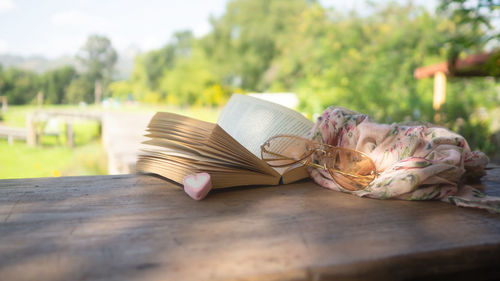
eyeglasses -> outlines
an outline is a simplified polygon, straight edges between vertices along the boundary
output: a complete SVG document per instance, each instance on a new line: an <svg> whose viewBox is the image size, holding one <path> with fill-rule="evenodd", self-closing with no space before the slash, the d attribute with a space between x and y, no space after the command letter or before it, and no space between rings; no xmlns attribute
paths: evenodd
<svg viewBox="0 0 500 281"><path fill-rule="evenodd" d="M332 178L340 185L347 190L354 191L363 189L371 183L377 176L377 172L375 164L369 156L362 152L347 148L333 146L326 144L320 144L304 138L292 135L278 135L268 139L265 143L261 145L261 157L270 167L284 167L293 165L298 163L312 167L327 170Z"/></svg>

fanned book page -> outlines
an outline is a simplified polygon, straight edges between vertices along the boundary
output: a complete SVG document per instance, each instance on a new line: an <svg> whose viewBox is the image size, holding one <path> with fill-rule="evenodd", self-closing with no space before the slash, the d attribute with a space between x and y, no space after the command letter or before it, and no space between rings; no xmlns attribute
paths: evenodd
<svg viewBox="0 0 500 281"><path fill-rule="evenodd" d="M281 134L288 134L306 137L312 128L314 123L299 113L295 111L275 103L270 102L253 97L234 93L220 114L217 124L225 130L230 135L256 156L260 158L260 145L273 136Z"/></svg>
<svg viewBox="0 0 500 281"><path fill-rule="evenodd" d="M198 172L206 172L211 174L213 188L220 188L233 186L267 184L268 185L275 185L279 183L280 175L261 160L244 148L223 130L218 125L171 113L160 112L153 117L147 129L150 140L143 142L150 147L144 150L138 159L137 166L138 171L157 174L181 184L184 176Z"/></svg>
<svg viewBox="0 0 500 281"><path fill-rule="evenodd" d="M275 103L249 96L234 93L222 111L216 123L220 126L230 135L256 156L261 158L261 145L270 138L277 135L286 134L307 137L312 128L314 123L299 113L293 110ZM299 180L308 176L306 169L298 164L295 166L279 168L274 168L279 174L283 175L283 182L288 183Z"/></svg>
<svg viewBox="0 0 500 281"><path fill-rule="evenodd" d="M181 184L184 176L198 172L206 172L211 175L213 188L247 185L275 185L281 182L287 183L299 180L308 176L304 167L295 167L278 169L268 166L266 162L260 159L260 144L270 137L277 134L293 134L301 136L305 136L312 126L312 122L293 110L255 98L239 95L233 95L223 111L218 124L211 123L171 113L159 112L152 119L147 128L149 140L143 143L149 146L139 157L137 163L137 171L157 174Z"/></svg>

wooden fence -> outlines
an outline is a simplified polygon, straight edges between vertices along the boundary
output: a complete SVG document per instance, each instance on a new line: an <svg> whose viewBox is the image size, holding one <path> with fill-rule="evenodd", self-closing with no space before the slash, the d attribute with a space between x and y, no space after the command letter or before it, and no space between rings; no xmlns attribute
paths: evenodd
<svg viewBox="0 0 500 281"><path fill-rule="evenodd" d="M33 146L37 145L44 134L44 125L51 120L57 120L60 122L65 124L65 131L68 146L73 147L74 145L74 138L73 123L84 120L93 120L99 123L100 128L102 128L102 113L98 112L85 112L73 111L69 112L59 111L50 111L38 110L31 114L28 114L26 119L27 135L26 139L28 145Z"/></svg>

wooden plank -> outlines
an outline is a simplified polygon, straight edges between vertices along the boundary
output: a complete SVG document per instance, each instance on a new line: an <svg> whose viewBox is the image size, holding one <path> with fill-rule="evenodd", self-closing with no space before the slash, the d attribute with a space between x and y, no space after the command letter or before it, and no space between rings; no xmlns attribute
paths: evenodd
<svg viewBox="0 0 500 281"><path fill-rule="evenodd" d="M26 140L27 138L27 130L23 128L11 127L3 125L0 125L0 138L7 138L7 140L9 145L13 145L14 144L14 140Z"/></svg>
<svg viewBox="0 0 500 281"><path fill-rule="evenodd" d="M52 118L57 118L67 122L85 121L92 120L100 122L102 118L103 113L99 111L91 111L82 109L80 110L67 111L63 110L37 110L32 113L34 121L37 122L42 122Z"/></svg>
<svg viewBox="0 0 500 281"><path fill-rule="evenodd" d="M461 208L440 202L416 202L366 199L324 189L308 181L283 186L236 188L213 192L203 201L193 201L176 185L156 177L145 175L107 176L0 180L0 279L5 280L333 280L391 280L452 278L456 280L480 280L497 279L500 275L500 216L480 210ZM484 181L487 192L500 193L500 169L491 169Z"/></svg>
<svg viewBox="0 0 500 281"><path fill-rule="evenodd" d="M0 125L0 137L8 137L10 136L17 139L26 139L27 137L27 130L23 128L6 126L4 125Z"/></svg>

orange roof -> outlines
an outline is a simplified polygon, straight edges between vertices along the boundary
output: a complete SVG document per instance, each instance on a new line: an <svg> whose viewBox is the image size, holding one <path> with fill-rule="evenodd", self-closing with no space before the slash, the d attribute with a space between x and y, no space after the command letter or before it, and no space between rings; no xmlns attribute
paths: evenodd
<svg viewBox="0 0 500 281"><path fill-rule="evenodd" d="M457 59L453 65L451 65L447 62L441 62L433 65L421 67L417 68L414 72L414 77L418 79L435 76L433 75L438 72L442 72L447 75L456 76L490 76L488 72L483 69L484 64L489 61L492 56L497 54L495 51L490 53L484 53L471 55L463 59ZM498 65L500 68L500 58L498 61Z"/></svg>

